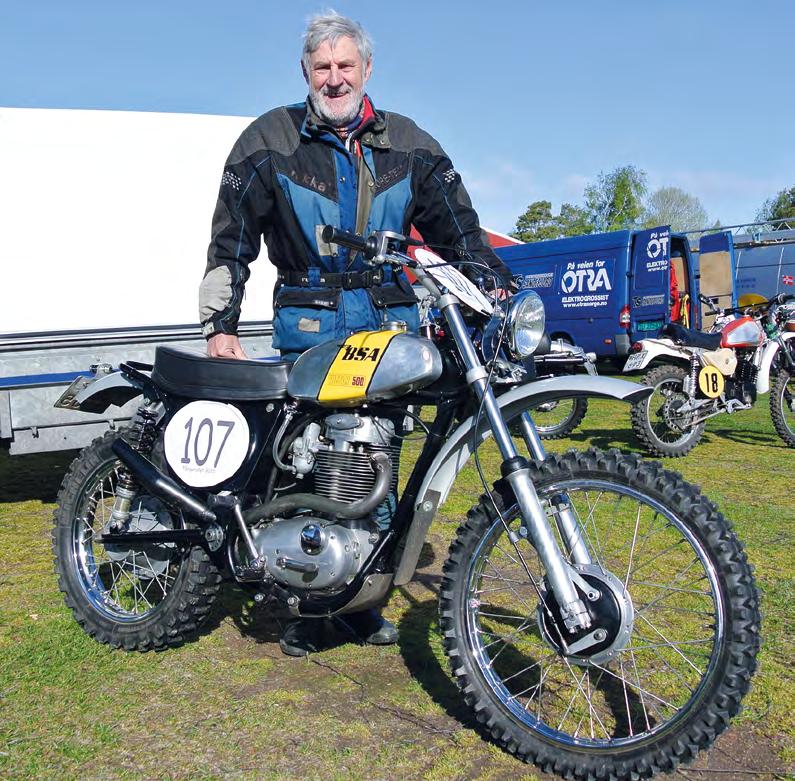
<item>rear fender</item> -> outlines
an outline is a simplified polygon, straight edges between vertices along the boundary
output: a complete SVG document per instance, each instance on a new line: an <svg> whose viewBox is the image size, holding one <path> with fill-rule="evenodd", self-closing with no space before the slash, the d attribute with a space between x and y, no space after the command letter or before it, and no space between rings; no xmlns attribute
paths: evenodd
<svg viewBox="0 0 795 781"><path fill-rule="evenodd" d="M449 437L431 465L421 486L401 559L396 571L395 585L403 585L411 580L428 530L437 510L447 498L457 475L466 464L474 451L475 443L473 434L474 418L469 416ZM506 424L510 423L528 409L542 403L563 398L587 397L613 399L632 404L642 400L652 393L652 389L634 382L613 378L578 375L565 375L522 385L496 398ZM493 435L484 414L477 435L477 445Z"/></svg>
<svg viewBox="0 0 795 781"><path fill-rule="evenodd" d="M77 410L89 413L102 413L111 405L121 406L142 393L142 386L137 384L122 372L117 371L92 379L81 377L74 381L55 403L55 407Z"/></svg>
<svg viewBox="0 0 795 781"><path fill-rule="evenodd" d="M638 365L634 365L631 369L626 369L627 363L622 371L636 371L643 370L654 360L664 356L670 357L682 361L689 361L691 352L676 346L672 340L668 339L645 339L640 342L641 347L646 353L642 362ZM638 353L634 353L629 355L628 362L633 356Z"/></svg>

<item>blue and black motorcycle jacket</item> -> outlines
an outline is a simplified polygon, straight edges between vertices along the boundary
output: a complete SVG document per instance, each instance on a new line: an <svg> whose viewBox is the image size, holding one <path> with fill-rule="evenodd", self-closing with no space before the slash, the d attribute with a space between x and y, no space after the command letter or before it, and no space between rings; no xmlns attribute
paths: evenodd
<svg viewBox="0 0 795 781"><path fill-rule="evenodd" d="M274 347L285 353L300 352L331 338L341 338L358 331L378 328L385 319L406 321L413 331L419 326L416 299L404 274L388 268L371 270L355 252L322 242L321 231L326 224L365 235L375 230L390 230L407 235L414 224L428 244L447 248L438 252L448 260L470 259L493 268L507 286L511 274L486 244L478 219L456 170L438 143L411 120L393 112L376 112L367 101L365 119L345 142L319 120L308 103L278 108L259 117L241 134L226 162L214 216L206 272L200 288L200 317L206 338L218 333L236 334L244 287L263 238L271 262L278 268L274 297ZM471 277L484 276L478 269L461 268Z"/></svg>

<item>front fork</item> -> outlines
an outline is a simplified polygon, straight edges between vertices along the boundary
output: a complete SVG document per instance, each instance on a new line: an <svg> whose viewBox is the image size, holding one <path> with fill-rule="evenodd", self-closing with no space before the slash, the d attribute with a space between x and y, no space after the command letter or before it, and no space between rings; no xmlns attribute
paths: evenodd
<svg viewBox="0 0 795 781"><path fill-rule="evenodd" d="M464 362L467 382L484 408L503 461L501 469L503 476L511 486L521 513L523 534L529 537L545 569L549 584L561 609L561 614L568 631L573 632L591 627L590 615L574 584L581 580L570 567L558 545L549 524L547 514L532 481L527 460L518 453L493 392L487 380L488 372L480 362L470 339L456 298L448 294L441 297L438 307L443 311ZM553 510L562 537L575 563L588 564L591 560L580 533L580 528L565 495L558 495ZM523 436L533 457L543 461L545 451L529 413L523 413L521 423Z"/></svg>

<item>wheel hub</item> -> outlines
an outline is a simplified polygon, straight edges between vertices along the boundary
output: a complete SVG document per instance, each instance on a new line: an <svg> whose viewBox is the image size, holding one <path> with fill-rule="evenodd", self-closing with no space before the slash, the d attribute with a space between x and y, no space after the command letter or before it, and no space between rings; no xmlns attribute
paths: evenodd
<svg viewBox="0 0 795 781"><path fill-rule="evenodd" d="M109 558L114 562L128 566L134 570L134 575L140 578L150 579L162 575L166 570L173 555L175 543L160 543L137 546L132 548L112 544L105 545L105 550ZM126 533L153 532L169 530L173 528L170 515L161 502L149 495L135 500Z"/></svg>
<svg viewBox="0 0 795 781"><path fill-rule="evenodd" d="M679 412L686 401L686 397L681 394L672 391L666 398L661 410L663 419L668 427L674 430L684 431L687 426L687 422L688 414Z"/></svg>
<svg viewBox="0 0 795 781"><path fill-rule="evenodd" d="M543 600L537 607L537 622L543 638L556 651L577 665L602 664L608 661L627 646L632 632L634 612L630 596L616 576L597 565L572 565L585 582L600 593L595 600L589 600L579 584L575 584L591 616L592 626L572 634L566 629L556 599L545 580L542 591Z"/></svg>

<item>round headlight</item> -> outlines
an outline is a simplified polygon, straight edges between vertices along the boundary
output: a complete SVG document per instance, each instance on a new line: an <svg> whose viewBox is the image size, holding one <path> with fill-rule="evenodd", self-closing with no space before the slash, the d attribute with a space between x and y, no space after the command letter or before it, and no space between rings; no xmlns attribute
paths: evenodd
<svg viewBox="0 0 795 781"><path fill-rule="evenodd" d="M508 325L511 351L521 358L526 358L533 354L538 347L545 331L545 312L543 302L537 293L532 290L524 290L515 294L509 301L508 316Z"/></svg>

